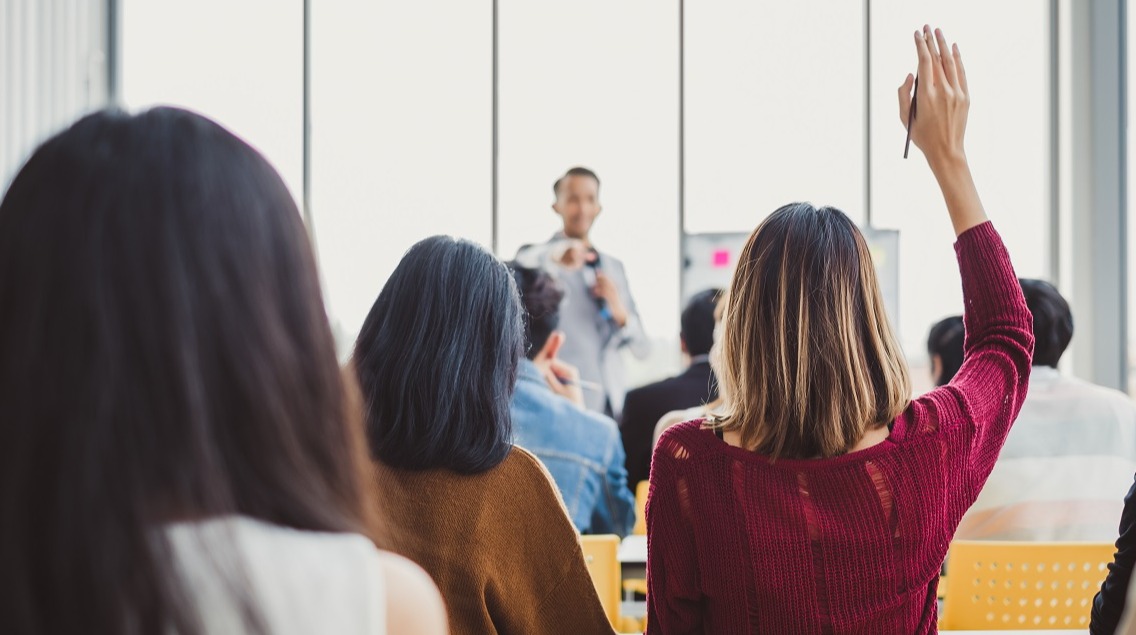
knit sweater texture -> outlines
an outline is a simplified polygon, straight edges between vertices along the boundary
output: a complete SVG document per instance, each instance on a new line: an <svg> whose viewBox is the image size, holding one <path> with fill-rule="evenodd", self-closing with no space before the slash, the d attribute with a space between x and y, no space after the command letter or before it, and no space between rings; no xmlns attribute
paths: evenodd
<svg viewBox="0 0 1136 635"><path fill-rule="evenodd" d="M1033 348L1032 321L1003 242L989 222L962 233L955 246L961 272L966 330L963 365L952 382L913 401L893 423L888 439L872 447L830 459L775 459L726 444L698 420L674 426L663 435L653 456L648 505L648 634L917 634L937 632L936 591L940 569L957 525L982 488L1026 394Z"/></svg>
<svg viewBox="0 0 1136 635"><path fill-rule="evenodd" d="M587 569L579 539L549 473L533 455L515 446L501 464L481 474L465 475L442 469L419 471L395 469L376 461L374 492L384 523L379 546L414 560L433 578L445 601L452 635L585 635L613 633Z"/></svg>

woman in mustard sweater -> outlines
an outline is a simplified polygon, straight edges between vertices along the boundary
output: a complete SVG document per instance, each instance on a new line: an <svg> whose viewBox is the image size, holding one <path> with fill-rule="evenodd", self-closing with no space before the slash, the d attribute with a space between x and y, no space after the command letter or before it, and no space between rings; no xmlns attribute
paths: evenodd
<svg viewBox="0 0 1136 635"><path fill-rule="evenodd" d="M579 540L548 471L531 454L512 445L509 407L524 346L523 311L513 277L504 264L472 242L439 236L423 240L409 250L382 290L362 328L353 357L365 398L368 437L374 459L374 495L385 520L386 536L382 546L414 560L434 578L446 602L453 634L612 634L583 558Z"/></svg>

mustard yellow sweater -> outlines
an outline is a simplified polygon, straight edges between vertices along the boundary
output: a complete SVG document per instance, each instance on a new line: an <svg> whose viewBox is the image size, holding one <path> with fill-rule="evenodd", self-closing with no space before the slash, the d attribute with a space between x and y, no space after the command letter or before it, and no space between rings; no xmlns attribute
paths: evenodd
<svg viewBox="0 0 1136 635"><path fill-rule="evenodd" d="M505 635L584 635L613 633L588 573L577 534L548 472L534 456L516 447L499 466L479 475L462 475L446 470L413 471L394 469L376 461L374 491L384 524L379 546L412 559L431 575L446 601L452 635L500 634Z"/></svg>

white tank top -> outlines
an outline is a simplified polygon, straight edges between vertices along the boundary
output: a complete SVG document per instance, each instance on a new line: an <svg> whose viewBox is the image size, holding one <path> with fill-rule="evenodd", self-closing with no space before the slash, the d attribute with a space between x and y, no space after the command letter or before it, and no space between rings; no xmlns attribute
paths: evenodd
<svg viewBox="0 0 1136 635"><path fill-rule="evenodd" d="M166 532L190 598L197 604L202 625L209 634L239 634L248 632L242 613L243 604L254 605L267 633L274 635L305 635L317 633L344 635L386 635L386 610L384 585L378 551L369 540L360 535L293 530L239 515L198 522L168 524Z"/></svg>

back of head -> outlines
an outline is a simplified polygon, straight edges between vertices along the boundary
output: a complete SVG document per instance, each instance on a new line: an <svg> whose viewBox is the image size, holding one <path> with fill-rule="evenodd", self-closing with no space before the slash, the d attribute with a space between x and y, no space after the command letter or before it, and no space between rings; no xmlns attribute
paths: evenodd
<svg viewBox="0 0 1136 635"><path fill-rule="evenodd" d="M691 356L708 355L714 343L714 331L716 324L716 310L719 299L722 293L721 289L713 288L699 292L693 296L681 314L681 335L686 345L687 351Z"/></svg>
<svg viewBox="0 0 1136 635"><path fill-rule="evenodd" d="M1034 366L1047 366L1055 368L1068 346L1073 335L1073 317L1068 303L1055 287L1047 282L1035 279L1019 279L1029 309L1033 316L1033 327L1035 342L1033 362Z"/></svg>
<svg viewBox="0 0 1136 635"><path fill-rule="evenodd" d="M523 349L522 311L513 279L505 265L475 243L437 235L417 243L406 254L381 291L363 325L352 356L364 395L368 438L372 454L388 466L415 470L441 468L463 473L481 473L502 462L511 448L510 402Z"/></svg>
<svg viewBox="0 0 1136 635"><path fill-rule="evenodd" d="M834 456L849 451L868 429L888 424L907 406L911 387L903 358L888 321L867 244L851 220L839 210L796 203L779 208L752 233L740 256L727 301L718 377L729 399L722 420L726 429L739 430L744 446L774 457L805 458Z"/></svg>
<svg viewBox="0 0 1136 635"><path fill-rule="evenodd" d="M177 109L156 109L134 116L110 112L90 115L42 145L14 179L0 207L0 438L0 582L0 632L83 632L88 633L195 632L195 616L171 581L171 563L156 529L164 522L237 513L296 528L339 531L364 528L362 427L351 417L304 225L281 179L258 153L212 121Z"/></svg>
<svg viewBox="0 0 1136 635"><path fill-rule="evenodd" d="M564 292L549 273L541 269L526 268L511 261L508 265L512 272L524 309L525 339L528 359L533 359L543 349L549 338L559 325L560 307Z"/></svg>
<svg viewBox="0 0 1136 635"><path fill-rule="evenodd" d="M941 361L941 368L936 381L936 386L942 386L948 384L961 367L964 347L964 324L962 316L951 316L936 323L930 330L927 343L928 353L932 357L937 356Z"/></svg>

